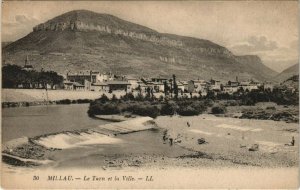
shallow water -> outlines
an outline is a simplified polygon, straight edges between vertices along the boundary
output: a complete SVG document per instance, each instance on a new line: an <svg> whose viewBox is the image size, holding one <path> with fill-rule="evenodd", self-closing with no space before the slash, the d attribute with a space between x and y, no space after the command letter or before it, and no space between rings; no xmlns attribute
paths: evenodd
<svg viewBox="0 0 300 190"><path fill-rule="evenodd" d="M59 151L55 151L53 155L49 158L55 161L55 164L51 164L54 168L59 169L78 167L89 168L98 168L102 169L102 165L103 166L107 165L108 161L113 161L117 159L130 159L141 156L150 155L172 157L177 157L181 155L190 153L190 151L184 149L176 145L170 146L169 142L163 142L162 138L163 130L147 130L128 134L120 135L114 137L120 140L118 143L108 144L98 144L86 146L77 147L77 148L66 149Z"/></svg>
<svg viewBox="0 0 300 190"><path fill-rule="evenodd" d="M89 118L87 114L88 104L80 104L78 105L61 105L41 106L3 109L2 116L3 127L2 140L3 143L21 137L33 137L46 134L57 133L57 135L42 137L38 140L38 144L44 145L54 148L60 148L63 150L57 150L49 154L46 158L55 161L50 164L41 167L68 168L80 167L89 168L100 168L105 165L107 160L119 159L144 155L151 155L172 157L176 157L190 152L176 145L170 146L168 142L164 142L162 138L163 134L163 129L148 130L109 137L98 133L87 134L83 133L78 134L60 133L58 132L86 129L91 129L110 122L106 121Z"/></svg>
<svg viewBox="0 0 300 190"><path fill-rule="evenodd" d="M61 105L39 106L26 107L14 108L8 108L2 109L2 143L6 142L10 140L26 136L27 137L32 137L45 134L54 133L65 131L83 129L87 129L96 127L96 126L108 123L110 123L106 121L93 119L87 116L88 104L74 104L72 105Z"/></svg>

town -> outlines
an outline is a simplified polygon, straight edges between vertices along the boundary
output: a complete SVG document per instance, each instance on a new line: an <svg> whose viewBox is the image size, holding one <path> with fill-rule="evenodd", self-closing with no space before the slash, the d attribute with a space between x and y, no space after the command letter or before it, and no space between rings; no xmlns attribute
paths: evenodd
<svg viewBox="0 0 300 190"><path fill-rule="evenodd" d="M163 77L152 77L148 78L142 77L134 77L127 75L118 75L111 72L104 72L93 70L80 70L76 72L69 72L65 75L60 75L56 74L59 79L57 79L55 81L43 80L48 77L41 77L35 80L23 80L14 86L6 85L5 70L4 68L4 81L3 88L29 88L56 89L72 91L88 91L113 93L122 91L128 93L161 93L172 96L172 92L177 91L178 96L183 96L187 94L194 95L206 96L208 92L213 92L215 95L220 94L232 94L239 91L243 91L248 92L259 89L268 90L272 92L274 88L279 88L279 84L273 83L269 81L259 81L251 79L244 81L240 81L237 76L232 80L225 82L215 79L205 80L200 78L187 80L177 80L175 74L169 78ZM24 66L19 68L19 72L36 73L33 66L29 62L28 55L25 60ZM295 87L291 86L287 86L284 90L292 92L292 93L296 91ZM53 76L54 71L40 71L43 73L51 73ZM4 65L3 67L8 67L8 65Z"/></svg>

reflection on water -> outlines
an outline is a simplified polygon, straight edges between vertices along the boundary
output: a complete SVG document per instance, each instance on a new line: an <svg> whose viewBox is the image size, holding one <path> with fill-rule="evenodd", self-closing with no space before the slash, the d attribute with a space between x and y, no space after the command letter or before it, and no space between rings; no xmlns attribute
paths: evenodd
<svg viewBox="0 0 300 190"><path fill-rule="evenodd" d="M88 117L87 112L89 104L74 104L72 105L62 105L40 106L27 107L15 108L10 108L2 109L2 142L5 142L9 140L25 136L29 137L33 137L39 135L79 129L86 129L95 127L99 125L108 123L107 121L97 120Z"/></svg>

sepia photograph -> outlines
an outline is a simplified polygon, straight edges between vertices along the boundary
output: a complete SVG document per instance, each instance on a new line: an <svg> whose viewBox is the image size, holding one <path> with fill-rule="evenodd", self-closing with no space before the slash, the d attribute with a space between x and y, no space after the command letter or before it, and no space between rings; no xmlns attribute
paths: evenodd
<svg viewBox="0 0 300 190"><path fill-rule="evenodd" d="M1 114L1 187L5 189L75 188L104 189L167 189L240 188L297 189L299 185L299 33L298 1L2 1L1 40L1 73Z"/></svg>

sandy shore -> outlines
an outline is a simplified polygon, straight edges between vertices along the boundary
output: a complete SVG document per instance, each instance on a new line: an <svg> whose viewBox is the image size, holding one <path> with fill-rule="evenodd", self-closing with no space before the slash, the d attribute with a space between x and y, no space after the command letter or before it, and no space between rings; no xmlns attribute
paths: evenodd
<svg viewBox="0 0 300 190"><path fill-rule="evenodd" d="M194 155L188 155L184 157L209 159L215 161L227 161L239 165L246 165L264 167L289 167L298 165L298 143L299 138L297 128L298 130L298 124L288 124L284 122L279 122L263 120L251 120L231 118L217 117L213 115L209 115L203 114L203 115L191 117L182 117L178 116L172 117L166 116L158 117L155 121L158 126L166 130L166 141L170 142L170 138L172 139L174 144L196 152ZM295 139L295 146L288 146L293 136ZM253 152L253 147L257 147Z"/></svg>

